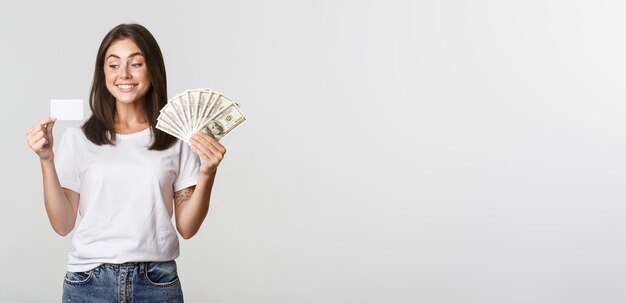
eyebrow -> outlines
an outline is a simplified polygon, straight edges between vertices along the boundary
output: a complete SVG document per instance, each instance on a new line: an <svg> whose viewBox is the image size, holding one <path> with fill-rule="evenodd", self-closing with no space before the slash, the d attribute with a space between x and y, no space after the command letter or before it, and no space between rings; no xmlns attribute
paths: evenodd
<svg viewBox="0 0 626 303"><path fill-rule="evenodd" d="M134 57L138 55L142 56L144 55L140 52L136 52L132 54L127 57L130 58ZM122 59L120 57L114 54L110 54L105 60L105 61L109 59L110 57L114 57L118 59Z"/></svg>

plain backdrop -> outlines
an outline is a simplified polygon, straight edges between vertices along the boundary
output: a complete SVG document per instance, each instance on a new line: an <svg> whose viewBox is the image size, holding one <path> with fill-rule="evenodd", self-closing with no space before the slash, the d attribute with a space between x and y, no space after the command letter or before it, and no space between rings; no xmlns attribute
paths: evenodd
<svg viewBox="0 0 626 303"><path fill-rule="evenodd" d="M238 100L249 121L222 141L229 150L219 169L208 216L197 236L181 242L181 255L177 260L186 302L624 302L626 298L626 191L625 130L626 122L626 2L615 0L566 0L279 1L7 1L0 4L0 127L4 136L1 141L0 302L60 302L70 237L59 237L51 228L44 208L39 160L26 144L25 130L49 113L49 99L84 99L86 108L98 46L106 33L120 22L139 22L153 32L165 56L169 96L189 88L210 87ZM58 122L55 128L55 138L79 122Z"/></svg>

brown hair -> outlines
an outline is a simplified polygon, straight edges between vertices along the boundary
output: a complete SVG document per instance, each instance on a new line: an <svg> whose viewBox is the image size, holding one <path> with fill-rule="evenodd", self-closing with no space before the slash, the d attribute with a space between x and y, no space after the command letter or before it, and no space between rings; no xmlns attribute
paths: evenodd
<svg viewBox="0 0 626 303"><path fill-rule="evenodd" d="M111 144L115 141L114 121L116 114L116 101L114 97L108 90L106 86L104 71L104 58L108 49L114 42L125 39L130 39L137 44L144 57L151 85L145 96L144 108L155 139L148 150L165 150L176 142L176 138L156 128L157 119L161 109L167 102L166 74L163 57L159 46L152 34L144 27L138 24L121 24L110 30L102 41L97 54L93 79L89 101L92 115L81 127L87 138L96 145Z"/></svg>

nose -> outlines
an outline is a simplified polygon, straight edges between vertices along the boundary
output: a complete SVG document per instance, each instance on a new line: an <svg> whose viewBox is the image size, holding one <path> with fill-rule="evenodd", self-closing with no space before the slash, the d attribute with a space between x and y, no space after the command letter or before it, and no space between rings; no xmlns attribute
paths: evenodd
<svg viewBox="0 0 626 303"><path fill-rule="evenodd" d="M130 77L130 73L128 72L128 68L129 67L125 66L120 70L120 78L125 79L129 79Z"/></svg>

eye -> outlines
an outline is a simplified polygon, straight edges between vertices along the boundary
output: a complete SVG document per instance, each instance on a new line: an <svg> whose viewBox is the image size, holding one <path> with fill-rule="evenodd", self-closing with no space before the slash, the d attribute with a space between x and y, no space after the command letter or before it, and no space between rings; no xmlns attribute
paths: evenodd
<svg viewBox="0 0 626 303"><path fill-rule="evenodd" d="M131 66L137 68L142 66L144 64L138 63L133 63L135 64L131 64Z"/></svg>
<svg viewBox="0 0 626 303"><path fill-rule="evenodd" d="M108 65L109 67L110 68L115 69L120 66L118 65L110 64L112 65Z"/></svg>

